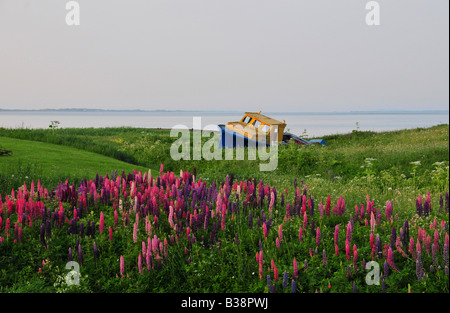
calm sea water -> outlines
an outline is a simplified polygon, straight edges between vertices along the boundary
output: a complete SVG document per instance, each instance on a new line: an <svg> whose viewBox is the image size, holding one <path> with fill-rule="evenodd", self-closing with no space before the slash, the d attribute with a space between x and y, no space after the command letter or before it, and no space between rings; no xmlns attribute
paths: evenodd
<svg viewBox="0 0 450 313"><path fill-rule="evenodd" d="M243 114L236 113L202 112L70 112L59 112L31 111L26 112L10 111L0 111L0 127L11 128L48 128L51 121L59 121L62 128L115 127L126 126L148 128L172 128L182 124L189 128L193 128L193 117L201 117L201 126L194 128L209 129L217 129L215 125L240 120ZM363 131L383 131L427 127L449 122L449 113L385 113L381 114L369 113L268 113L265 114L279 120L286 120L286 131L302 136L317 137L327 135L348 133L356 129Z"/></svg>

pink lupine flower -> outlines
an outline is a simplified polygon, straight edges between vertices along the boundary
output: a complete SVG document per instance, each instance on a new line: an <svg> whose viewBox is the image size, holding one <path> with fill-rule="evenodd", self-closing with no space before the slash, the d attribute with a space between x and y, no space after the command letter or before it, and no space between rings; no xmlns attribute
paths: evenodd
<svg viewBox="0 0 450 313"><path fill-rule="evenodd" d="M264 239L267 239L267 234L268 236L267 231L267 226L265 221L263 224L263 233Z"/></svg>
<svg viewBox="0 0 450 313"><path fill-rule="evenodd" d="M371 212L370 218L370 222L371 232L375 232L375 225L376 227L375 217L373 212Z"/></svg>
<svg viewBox="0 0 450 313"><path fill-rule="evenodd" d="M434 243L432 243L436 246L436 250L439 251L439 234L437 230L438 229L435 229L434 236Z"/></svg>
<svg viewBox="0 0 450 313"><path fill-rule="evenodd" d="M428 234L426 237L426 250L427 254L430 254L431 240L431 238Z"/></svg>
<svg viewBox="0 0 450 313"><path fill-rule="evenodd" d="M357 247L355 244L353 247L353 261L356 262L358 258Z"/></svg>
<svg viewBox="0 0 450 313"><path fill-rule="evenodd" d="M118 213L116 209L114 212L114 228L117 228L118 226Z"/></svg>
<svg viewBox="0 0 450 313"><path fill-rule="evenodd" d="M280 224L279 227L278 231L278 235L281 242L283 239L283 233L282 233L283 231L282 226L284 225Z"/></svg>
<svg viewBox="0 0 450 313"><path fill-rule="evenodd" d="M294 256L293 263L293 276L296 280L298 277L298 267L297 262Z"/></svg>
<svg viewBox="0 0 450 313"><path fill-rule="evenodd" d="M103 233L105 224L104 218L104 214L102 211L100 214L99 230L100 233Z"/></svg>
<svg viewBox="0 0 450 313"><path fill-rule="evenodd" d="M143 255L139 254L138 259L138 265L139 273L141 274L143 273L142 268L142 256Z"/></svg>
<svg viewBox="0 0 450 313"><path fill-rule="evenodd" d="M370 235L370 245L371 249L373 249L375 245L375 240L374 235L372 232Z"/></svg>
<svg viewBox="0 0 450 313"><path fill-rule="evenodd" d="M414 259L416 259L415 251L414 250L415 242L413 237L410 237L410 240L409 251Z"/></svg>
<svg viewBox="0 0 450 313"><path fill-rule="evenodd" d="M335 255L338 256L339 256L339 248L337 244L335 244Z"/></svg>
<svg viewBox="0 0 450 313"><path fill-rule="evenodd" d="M138 224L136 223L134 223L133 228L133 242L136 243L137 243L138 238L137 237Z"/></svg>
<svg viewBox="0 0 450 313"><path fill-rule="evenodd" d="M394 257L394 252L393 252L391 247L389 246L388 250L388 254L387 261L388 265L395 271L397 272L399 271L396 265L395 266Z"/></svg>
<svg viewBox="0 0 450 313"><path fill-rule="evenodd" d="M320 246L321 236L320 229L321 228L317 227L316 232L316 246Z"/></svg>
<svg viewBox="0 0 450 313"><path fill-rule="evenodd" d="M352 236L352 226L350 222L350 220L347 225L346 239L350 242L351 242Z"/></svg>
<svg viewBox="0 0 450 313"><path fill-rule="evenodd" d="M122 255L120 257L120 272L122 279L124 276L125 268L124 263L124 259Z"/></svg>
<svg viewBox="0 0 450 313"><path fill-rule="evenodd" d="M305 228L306 230L307 224L307 218L308 220L306 213L307 212L303 213L303 228Z"/></svg>
<svg viewBox="0 0 450 313"><path fill-rule="evenodd" d="M385 211L386 219L389 223L390 222L392 221L392 203L391 201L387 201L386 203L386 207Z"/></svg>
<svg viewBox="0 0 450 313"><path fill-rule="evenodd" d="M170 206L169 209L169 214L168 218L169 224L171 228L174 228L174 224L173 219L174 210L172 206Z"/></svg>
<svg viewBox="0 0 450 313"><path fill-rule="evenodd" d="M276 239L276 246L279 250L280 246L280 242L278 236Z"/></svg>
<svg viewBox="0 0 450 313"><path fill-rule="evenodd" d="M279 274L277 266L275 264L274 269L274 278L276 284L279 280Z"/></svg>
<svg viewBox="0 0 450 313"><path fill-rule="evenodd" d="M347 259L349 262L351 258L350 255L350 245L348 240L347 238L345 243L346 255Z"/></svg>
<svg viewBox="0 0 450 313"><path fill-rule="evenodd" d="M339 225L338 223L335 227L334 242L336 244L338 243L339 235Z"/></svg>
<svg viewBox="0 0 450 313"><path fill-rule="evenodd" d="M303 234L302 229L300 226L299 231L299 241L302 242L303 242L302 237L302 232Z"/></svg>

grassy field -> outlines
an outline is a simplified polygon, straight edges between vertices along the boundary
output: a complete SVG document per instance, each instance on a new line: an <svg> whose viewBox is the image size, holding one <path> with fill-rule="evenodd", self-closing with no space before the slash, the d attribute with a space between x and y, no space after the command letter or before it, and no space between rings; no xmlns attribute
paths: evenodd
<svg viewBox="0 0 450 313"><path fill-rule="evenodd" d="M259 172L259 161L238 161L172 160L169 153L173 140L167 130L124 128L35 130L23 129L0 129L0 146L13 151L13 155L0 157L0 218L0 292L62 292L66 291L101 292L272 292L291 292L293 285L298 292L403 292L448 292L448 221L449 159L449 125L439 125L431 128L379 133L354 131L350 134L326 136L327 146L298 146L294 144L280 146L277 170L270 172ZM82 255L81 285L69 286L64 283L69 247L74 261ZM380 262L383 284L376 286L366 285L364 263L371 260ZM18 189L25 181L28 187L39 179L44 188L56 190L54 196L43 199L32 198L30 188L17 196ZM21 197L30 202L23 216L18 213ZM39 200L49 209L47 215L40 216ZM94 221L95 235L86 233L86 225ZM371 236L380 238L379 250L370 244ZM407 229L414 243L411 253L405 234ZM17 199L7 204L6 196L11 199L11 189L16 189ZM337 249L334 240L336 225L340 227ZM70 197L71 183L81 199ZM152 257L147 260L145 247L152 246ZM428 211L418 213L418 202ZM421 257L416 256L417 248L423 248ZM63 220L57 220L61 210L65 213ZM367 210L373 207L374 221ZM392 204L393 213L388 213L388 203ZM142 174L128 176L135 169ZM7 218L10 222L9 230L5 229ZM146 176L151 167L152 178ZM57 183L69 181L65 187ZM19 225L24 234L19 237ZM180 169L186 173L180 177Z"/></svg>

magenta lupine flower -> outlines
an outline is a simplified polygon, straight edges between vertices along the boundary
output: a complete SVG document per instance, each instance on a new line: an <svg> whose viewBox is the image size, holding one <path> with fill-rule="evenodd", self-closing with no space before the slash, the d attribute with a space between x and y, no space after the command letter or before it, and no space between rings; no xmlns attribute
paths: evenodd
<svg viewBox="0 0 450 313"><path fill-rule="evenodd" d="M120 257L120 272L122 279L124 276L125 268L124 263L124 259L122 255Z"/></svg>
<svg viewBox="0 0 450 313"><path fill-rule="evenodd" d="M276 239L276 246L279 250L280 246L280 242L278 236Z"/></svg>
<svg viewBox="0 0 450 313"><path fill-rule="evenodd" d="M282 226L284 225L280 224L279 227L278 232L278 236L281 242L283 239L283 233L282 233L283 231Z"/></svg>
<svg viewBox="0 0 450 313"><path fill-rule="evenodd" d="M100 214L99 230L100 233L103 233L105 224L103 223L105 223L104 220L104 215L102 211Z"/></svg>
<svg viewBox="0 0 450 313"><path fill-rule="evenodd" d="M411 237L410 240L409 251L414 259L416 259L415 251L414 250L415 242L413 237Z"/></svg>
<svg viewBox="0 0 450 313"><path fill-rule="evenodd" d="M350 222L348 222L347 226L347 230L346 237L349 242L351 242L352 238L352 226Z"/></svg>
<svg viewBox="0 0 450 313"><path fill-rule="evenodd" d="M114 228L117 228L118 226L118 213L116 209L114 212Z"/></svg>
<svg viewBox="0 0 450 313"><path fill-rule="evenodd" d="M307 224L307 218L308 220L306 213L306 211L303 215L303 228L306 228Z"/></svg>
<svg viewBox="0 0 450 313"><path fill-rule="evenodd" d="M22 228L20 225L18 228L18 236L19 242L22 242Z"/></svg>
<svg viewBox="0 0 450 313"><path fill-rule="evenodd" d="M386 207L385 211L386 219L389 223L390 222L392 221L392 203L391 201L387 201L386 203Z"/></svg>
<svg viewBox="0 0 450 313"><path fill-rule="evenodd" d="M370 222L371 232L375 232L375 225L376 227L375 217L372 211L370 217Z"/></svg>
<svg viewBox="0 0 450 313"><path fill-rule="evenodd" d="M317 227L316 232L316 246L320 246L321 236L320 229L321 228Z"/></svg>
<svg viewBox="0 0 450 313"><path fill-rule="evenodd" d="M277 266L275 264L274 269L274 278L276 284L279 280L279 274Z"/></svg>
<svg viewBox="0 0 450 313"><path fill-rule="evenodd" d="M138 256L138 265L139 273L141 274L143 273L142 268L142 256L140 253Z"/></svg>
<svg viewBox="0 0 450 313"><path fill-rule="evenodd" d="M389 246L388 250L388 254L387 261L389 265L394 271L398 272L398 269L396 265L395 266L394 257L394 253L391 247Z"/></svg>
<svg viewBox="0 0 450 313"><path fill-rule="evenodd" d="M263 222L263 233L264 239L267 239L267 227L266 222Z"/></svg>
<svg viewBox="0 0 450 313"><path fill-rule="evenodd" d="M298 277L298 267L297 262L294 256L293 263L293 276L296 280Z"/></svg>
<svg viewBox="0 0 450 313"><path fill-rule="evenodd" d="M303 242L302 237L302 232L303 234L302 229L302 227L299 227L299 241L302 242Z"/></svg>
<svg viewBox="0 0 450 313"><path fill-rule="evenodd" d="M109 241L112 241L112 238L113 232L111 227L109 227Z"/></svg>
<svg viewBox="0 0 450 313"><path fill-rule="evenodd" d="M335 255L338 256L339 256L339 248L337 244L335 244Z"/></svg>
<svg viewBox="0 0 450 313"><path fill-rule="evenodd" d="M134 223L133 228L133 242L136 243L137 243L138 238L137 237L138 224L136 223Z"/></svg>
<svg viewBox="0 0 450 313"><path fill-rule="evenodd" d="M437 228L434 233L434 241L433 245L435 245L438 252L439 250L439 234L437 230Z"/></svg>
<svg viewBox="0 0 450 313"><path fill-rule="evenodd" d="M263 264L261 263L259 263L259 274L261 280L263 277Z"/></svg>
<svg viewBox="0 0 450 313"><path fill-rule="evenodd" d="M339 225L336 225L335 227L334 242L337 245L339 237Z"/></svg>
<svg viewBox="0 0 450 313"><path fill-rule="evenodd" d="M350 255L350 245L348 240L347 238L345 243L346 255L347 259L349 262L351 258Z"/></svg>

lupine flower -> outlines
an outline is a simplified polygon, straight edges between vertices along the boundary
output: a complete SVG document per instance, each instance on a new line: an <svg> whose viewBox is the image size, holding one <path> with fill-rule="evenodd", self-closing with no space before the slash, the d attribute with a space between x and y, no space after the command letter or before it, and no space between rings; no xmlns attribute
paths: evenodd
<svg viewBox="0 0 450 313"><path fill-rule="evenodd" d="M316 232L316 246L320 246L321 236L320 229L321 228L317 227Z"/></svg>
<svg viewBox="0 0 450 313"><path fill-rule="evenodd" d="M68 259L69 261L73 261L72 249L69 247L68 254Z"/></svg>
<svg viewBox="0 0 450 313"><path fill-rule="evenodd" d="M394 259L394 253L391 247L389 247L388 252L387 263L388 261L389 266L391 266L394 271L398 272L398 268L397 267L395 264Z"/></svg>
<svg viewBox="0 0 450 313"><path fill-rule="evenodd" d="M389 267L387 262L386 259L383 265L383 268L384 278L388 279L389 277Z"/></svg>
<svg viewBox="0 0 450 313"><path fill-rule="evenodd" d="M267 225L265 221L263 224L263 233L264 239L267 239Z"/></svg>
<svg viewBox="0 0 450 313"><path fill-rule="evenodd" d="M447 243L444 244L443 253L443 264L444 266L448 266L449 263L448 258L449 256L448 247Z"/></svg>
<svg viewBox="0 0 450 313"><path fill-rule="evenodd" d="M306 213L306 211L303 215L303 228L306 228L307 224L307 218L308 220Z"/></svg>
<svg viewBox="0 0 450 313"><path fill-rule="evenodd" d="M285 271L283 275L283 280L282 285L285 290L287 287L288 273Z"/></svg>
<svg viewBox="0 0 450 313"><path fill-rule="evenodd" d="M282 226L284 225L280 224L278 230L278 236L280 241L284 240L283 239L283 231Z"/></svg>
<svg viewBox="0 0 450 313"><path fill-rule="evenodd" d="M335 244L335 255L338 256L339 256L339 248L337 244Z"/></svg>
<svg viewBox="0 0 450 313"><path fill-rule="evenodd" d="M267 282L267 286L270 293L271 287L271 276L269 275L268 274L266 280Z"/></svg>
<svg viewBox="0 0 450 313"><path fill-rule="evenodd" d="M346 239L345 245L346 253L347 261L350 261L351 257L350 256L350 245L348 239Z"/></svg>
<svg viewBox="0 0 450 313"><path fill-rule="evenodd" d="M279 248L280 248L280 242L278 237L277 236L275 243L276 241L276 247Z"/></svg>
<svg viewBox="0 0 450 313"><path fill-rule="evenodd" d="M386 219L389 223L390 222L392 221L392 203L391 201L387 201L386 203L386 207L385 211Z"/></svg>
<svg viewBox="0 0 450 313"><path fill-rule="evenodd" d="M112 241L112 238L113 232L111 227L109 227L109 241Z"/></svg>
<svg viewBox="0 0 450 313"><path fill-rule="evenodd" d="M306 271L309 267L309 265L307 259L305 259L304 266L304 270Z"/></svg>
<svg viewBox="0 0 450 313"><path fill-rule="evenodd" d="M326 268L327 264L327 258L325 249L323 249L322 257L323 259L323 267Z"/></svg>
<svg viewBox="0 0 450 313"><path fill-rule="evenodd" d="M279 280L279 274L277 266L275 264L274 269L274 278L276 284Z"/></svg>
<svg viewBox="0 0 450 313"><path fill-rule="evenodd" d="M105 224L104 217L104 213L102 212L101 211L100 216L99 229L99 233L103 233Z"/></svg>
<svg viewBox="0 0 450 313"><path fill-rule="evenodd" d="M138 238L137 237L138 224L136 223L134 223L133 228L133 242L136 243L137 243Z"/></svg>
<svg viewBox="0 0 450 313"><path fill-rule="evenodd" d="M78 261L80 264L81 266L83 263L83 254L82 249L80 243L78 246Z"/></svg>
<svg viewBox="0 0 450 313"><path fill-rule="evenodd" d="M98 254L98 249L96 244L95 242L93 243L94 257L95 261L99 260L98 259L99 253Z"/></svg>
<svg viewBox="0 0 450 313"><path fill-rule="evenodd" d="M291 293L296 293L296 285L295 280L292 280L291 289Z"/></svg>
<svg viewBox="0 0 450 313"><path fill-rule="evenodd" d="M336 244L338 243L339 235L339 225L338 223L335 227L334 239L334 243Z"/></svg>
<svg viewBox="0 0 450 313"><path fill-rule="evenodd" d="M299 241L302 242L303 242L302 237L302 232L303 234L302 229L302 227L300 227L299 230Z"/></svg>
<svg viewBox="0 0 450 313"><path fill-rule="evenodd" d="M293 276L296 280L298 277L298 269L297 262L294 256L293 263Z"/></svg>
<svg viewBox="0 0 450 313"><path fill-rule="evenodd" d="M141 274L143 273L142 268L142 256L140 253L138 256L138 269L140 274Z"/></svg>
<svg viewBox="0 0 450 313"><path fill-rule="evenodd" d="M124 263L124 259L122 255L120 257L120 272L122 279L124 276L125 268Z"/></svg>
<svg viewBox="0 0 450 313"><path fill-rule="evenodd" d="M375 225L376 227L375 217L373 213L374 212L371 212L370 219L370 225L372 234L374 231L375 233Z"/></svg>
<svg viewBox="0 0 450 313"><path fill-rule="evenodd" d="M424 273L423 268L421 257L421 252L419 251L417 251L416 266L416 273L417 279L418 279L420 283L424 277Z"/></svg>

